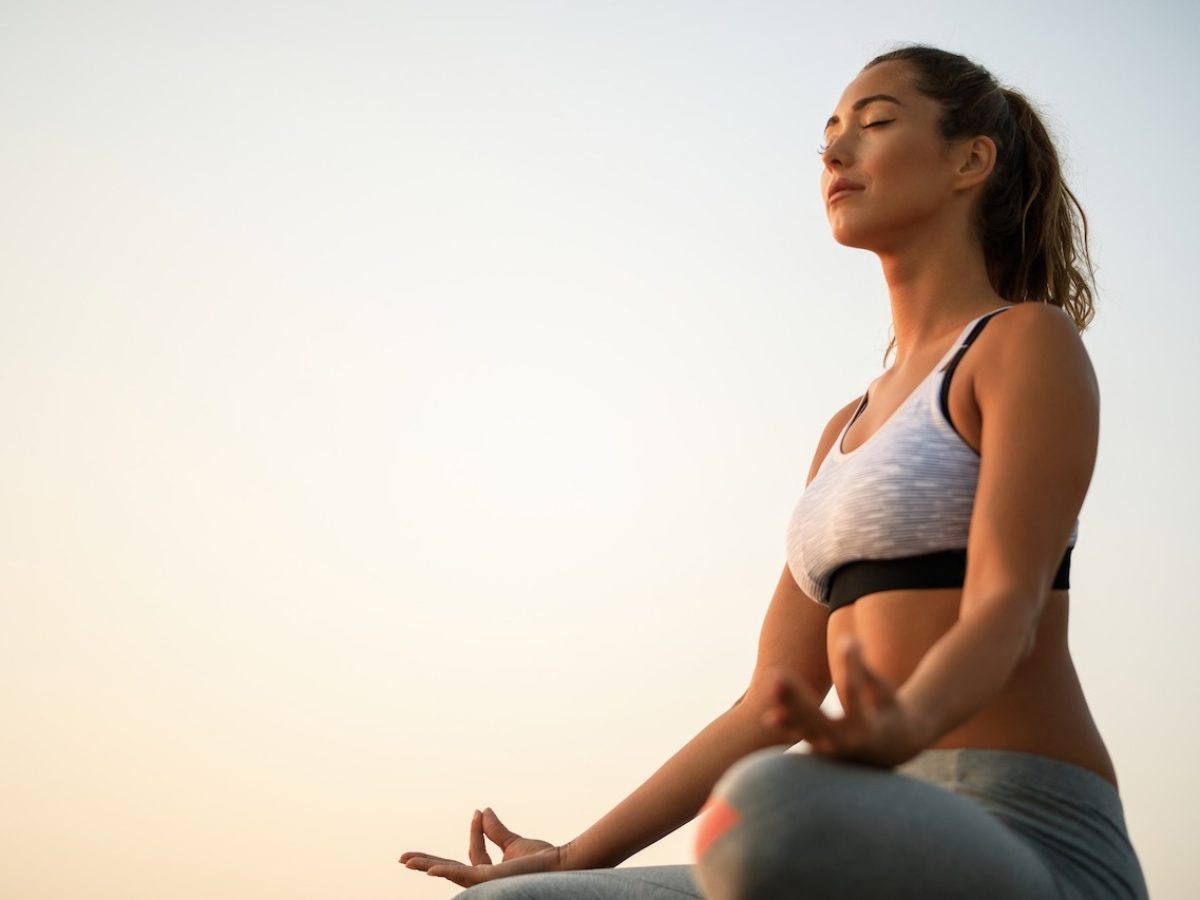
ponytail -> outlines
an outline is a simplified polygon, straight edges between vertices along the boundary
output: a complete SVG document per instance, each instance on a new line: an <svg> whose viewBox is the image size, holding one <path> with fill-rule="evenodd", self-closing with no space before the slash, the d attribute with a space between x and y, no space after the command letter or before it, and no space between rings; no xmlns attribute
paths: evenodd
<svg viewBox="0 0 1200 900"><path fill-rule="evenodd" d="M924 46L907 46L874 58L865 69L889 61L903 61L912 68L916 89L942 105L941 131L946 140L986 134L997 146L996 166L986 183L977 214L977 225L993 290L1009 302L1043 302L1062 308L1070 315L1081 333L1093 319L1095 282L1089 251L1087 219L1078 200L1065 183L1059 158L1047 129L1029 100L1016 90L1000 86L986 69L959 55Z"/></svg>
<svg viewBox="0 0 1200 900"><path fill-rule="evenodd" d="M1006 162L1006 170L993 175L980 208L981 229L991 281L1000 295L1015 302L1037 300L1061 307L1073 318L1079 331L1083 331L1094 317L1094 272L1088 249L1088 229L1086 216L1078 200L1066 184L1053 142L1035 109L1024 95L1012 88L999 89L1014 121L1017 143Z"/></svg>

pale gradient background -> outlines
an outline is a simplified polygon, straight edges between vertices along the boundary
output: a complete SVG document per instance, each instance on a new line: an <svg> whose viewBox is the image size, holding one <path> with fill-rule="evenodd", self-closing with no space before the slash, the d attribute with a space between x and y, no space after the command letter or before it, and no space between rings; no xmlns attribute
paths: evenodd
<svg viewBox="0 0 1200 900"><path fill-rule="evenodd" d="M1117 764L1130 827L1156 900L1194 896L1200 869L1194 846L1198 680L1196 405L1200 316L1193 277L1198 193L1195 48L1200 26L1192 4L791 2L7 3L0 6L0 705L0 893L7 898L448 898L457 888L398 866L404 849L463 855L471 810L491 804L516 830L562 842L592 823L744 690L761 618L783 564L784 528L824 421L879 373L890 320L875 258L833 244L817 192L820 127L858 66L896 40L925 40L970 54L1039 101L1061 140L1071 179L1091 218L1102 298L1088 344L1104 390L1101 454L1073 566L1072 647L1091 705ZM689 862L690 826L630 862Z"/></svg>

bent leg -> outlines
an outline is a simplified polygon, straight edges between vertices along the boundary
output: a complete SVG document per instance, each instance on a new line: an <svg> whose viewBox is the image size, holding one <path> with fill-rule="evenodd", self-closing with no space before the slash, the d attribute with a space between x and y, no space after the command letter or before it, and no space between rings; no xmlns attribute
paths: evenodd
<svg viewBox="0 0 1200 900"><path fill-rule="evenodd" d="M457 895L454 900L701 900L693 875L694 867L690 865L668 865L529 874L504 878L477 885Z"/></svg>
<svg viewBox="0 0 1200 900"><path fill-rule="evenodd" d="M1020 897L1029 900L1058 897L1054 874L1039 855L979 805L948 790L893 771L777 750L753 753L731 768L714 789L714 799L701 824L696 879L708 900L818 900L919 898L923 900L969 897L979 900ZM709 828L709 816L719 824Z"/></svg>

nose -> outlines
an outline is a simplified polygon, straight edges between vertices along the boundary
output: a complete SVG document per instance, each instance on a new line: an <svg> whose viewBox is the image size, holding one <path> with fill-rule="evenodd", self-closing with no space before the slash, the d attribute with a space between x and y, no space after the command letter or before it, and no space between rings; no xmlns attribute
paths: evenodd
<svg viewBox="0 0 1200 900"><path fill-rule="evenodd" d="M833 172L838 168L843 168L850 163L852 149L845 133L841 132L828 139L821 154L822 163L827 171Z"/></svg>

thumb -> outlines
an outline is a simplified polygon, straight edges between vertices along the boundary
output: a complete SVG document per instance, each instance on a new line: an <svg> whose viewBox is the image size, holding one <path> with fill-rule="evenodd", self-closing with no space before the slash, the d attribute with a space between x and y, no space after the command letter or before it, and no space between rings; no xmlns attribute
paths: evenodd
<svg viewBox="0 0 1200 900"><path fill-rule="evenodd" d="M483 810L483 826L484 834L504 851L514 841L520 839L520 835L513 832L504 825L492 809L488 807Z"/></svg>
<svg viewBox="0 0 1200 900"><path fill-rule="evenodd" d="M867 696L872 706L877 707L891 704L894 699L894 687L890 682L866 664L863 658L861 645L856 641L852 643L847 642L847 658L859 692Z"/></svg>

